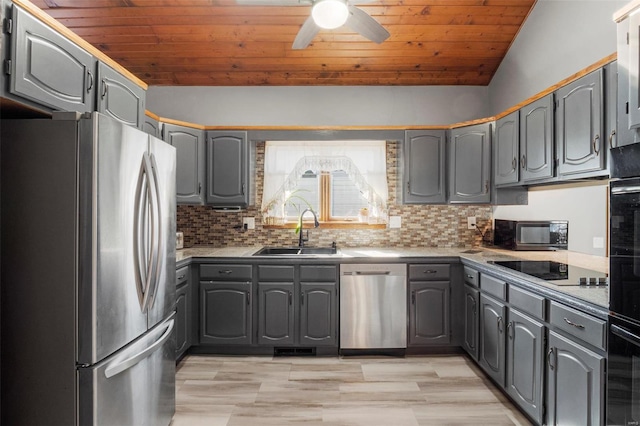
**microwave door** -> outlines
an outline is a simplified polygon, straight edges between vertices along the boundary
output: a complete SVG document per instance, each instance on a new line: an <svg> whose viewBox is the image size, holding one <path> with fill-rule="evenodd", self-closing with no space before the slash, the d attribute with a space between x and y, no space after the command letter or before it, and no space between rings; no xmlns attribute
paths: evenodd
<svg viewBox="0 0 640 426"><path fill-rule="evenodd" d="M530 245L549 244L550 242L550 233L549 226L543 225L522 225L519 230L518 241L522 244Z"/></svg>

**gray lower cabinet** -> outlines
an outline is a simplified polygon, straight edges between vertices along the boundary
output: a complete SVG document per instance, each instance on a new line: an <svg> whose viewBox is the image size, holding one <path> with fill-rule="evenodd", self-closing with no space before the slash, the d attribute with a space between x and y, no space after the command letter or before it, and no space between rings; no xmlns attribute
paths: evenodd
<svg viewBox="0 0 640 426"><path fill-rule="evenodd" d="M409 345L419 345L448 344L450 340L450 285L449 281L438 281L428 282L410 281L410 298L411 298L409 310L410 314L409 327Z"/></svg>
<svg viewBox="0 0 640 426"><path fill-rule="evenodd" d="M309 282L300 282L300 323L299 344L305 346L337 346L337 287L336 282L331 283Z"/></svg>
<svg viewBox="0 0 640 426"><path fill-rule="evenodd" d="M189 314L189 307L190 303L189 292L189 288L188 284L184 284L176 289L176 313L175 322L176 352L176 358L179 359L189 347L188 340L190 335L189 330L190 319Z"/></svg>
<svg viewBox="0 0 640 426"><path fill-rule="evenodd" d="M17 5L13 5L12 12L11 56L9 64L10 77L9 92L55 110L89 112L94 110L95 94L97 83L95 73L97 60L88 52L37 19Z"/></svg>
<svg viewBox="0 0 640 426"><path fill-rule="evenodd" d="M608 145L603 133L604 114L603 107L604 100L603 89L603 69L598 69L562 87L556 91L556 144L558 163L557 171L559 176L575 175L605 170L606 165L606 153Z"/></svg>
<svg viewBox="0 0 640 426"><path fill-rule="evenodd" d="M176 148L176 189L177 193L176 200L178 204L204 204L205 161L205 155L204 130L173 124L163 123L162 133L164 142L165 141Z"/></svg>
<svg viewBox="0 0 640 426"><path fill-rule="evenodd" d="M546 424L555 425L599 425L604 424L604 373L605 357L590 350L580 344L553 331L550 331L548 340L547 369L547 415Z"/></svg>
<svg viewBox="0 0 640 426"><path fill-rule="evenodd" d="M449 203L489 203L491 195L490 189L491 185L491 123L486 123L453 129L449 142Z"/></svg>
<svg viewBox="0 0 640 426"><path fill-rule="evenodd" d="M105 114L125 124L142 129L145 117L145 90L106 64L98 62L98 88L97 111Z"/></svg>
<svg viewBox="0 0 640 426"><path fill-rule="evenodd" d="M554 163L555 158L553 141L554 123L553 94L550 94L525 106L520 109L520 183L527 183L547 180L554 177L555 173Z"/></svg>
<svg viewBox="0 0 640 426"><path fill-rule="evenodd" d="M486 373L496 381L500 386L504 387L505 375L505 320L506 308L504 304L484 294L480 294L480 330L479 353L479 363Z"/></svg>
<svg viewBox="0 0 640 426"><path fill-rule="evenodd" d="M207 131L207 151L206 174L207 178L206 191L206 203L215 207L247 207L249 203L249 145L246 132L237 132Z"/></svg>
<svg viewBox="0 0 640 426"><path fill-rule="evenodd" d="M519 179L519 146L520 128L519 111L516 111L496 121L493 146L494 170L494 182L496 187L518 183Z"/></svg>
<svg viewBox="0 0 640 426"><path fill-rule="evenodd" d="M200 344L247 345L252 343L252 282L204 281L200 281Z"/></svg>
<svg viewBox="0 0 640 426"><path fill-rule="evenodd" d="M293 302L294 282L288 283L258 283L258 309L259 313L258 328L258 343L269 345L293 345L295 342L295 329L294 325L295 311Z"/></svg>
<svg viewBox="0 0 640 426"><path fill-rule="evenodd" d="M507 337L507 358L506 391L527 414L539 424L543 424L543 393L544 359L545 350L544 343L544 325L539 322L511 307L508 312Z"/></svg>
<svg viewBox="0 0 640 426"><path fill-rule="evenodd" d="M406 131L403 149L404 166L403 177L403 203L410 204L446 203L446 177L445 173L446 145L446 132L442 130L422 130L420 131Z"/></svg>
<svg viewBox="0 0 640 426"><path fill-rule="evenodd" d="M479 349L478 345L479 341L479 316L480 294L478 289L466 284L464 286L464 335L463 346L466 351L471 355L474 360L478 361Z"/></svg>

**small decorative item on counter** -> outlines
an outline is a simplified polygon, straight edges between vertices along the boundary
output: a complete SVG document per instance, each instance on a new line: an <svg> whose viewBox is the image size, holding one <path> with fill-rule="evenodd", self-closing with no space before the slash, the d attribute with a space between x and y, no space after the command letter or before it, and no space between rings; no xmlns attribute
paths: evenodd
<svg viewBox="0 0 640 426"><path fill-rule="evenodd" d="M182 249L184 246L184 237L183 232L176 232L176 249Z"/></svg>
<svg viewBox="0 0 640 426"><path fill-rule="evenodd" d="M359 217L358 215L359 222L368 222L369 220L369 212L368 208L364 207L359 210Z"/></svg>

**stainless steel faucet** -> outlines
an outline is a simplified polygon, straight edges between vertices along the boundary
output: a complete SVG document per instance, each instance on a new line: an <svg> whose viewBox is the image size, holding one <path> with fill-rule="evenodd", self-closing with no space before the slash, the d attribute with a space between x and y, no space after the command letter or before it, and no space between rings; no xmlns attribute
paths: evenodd
<svg viewBox="0 0 640 426"><path fill-rule="evenodd" d="M300 226L299 233L299 244L298 242L299 247L304 247L304 243L308 241L309 240L308 233L308 229L307 232L307 236L308 237L304 238L303 233L303 217L306 212L311 212L314 218L314 227L318 228L320 224L319 222L316 214L311 208L307 208L300 214L299 221Z"/></svg>

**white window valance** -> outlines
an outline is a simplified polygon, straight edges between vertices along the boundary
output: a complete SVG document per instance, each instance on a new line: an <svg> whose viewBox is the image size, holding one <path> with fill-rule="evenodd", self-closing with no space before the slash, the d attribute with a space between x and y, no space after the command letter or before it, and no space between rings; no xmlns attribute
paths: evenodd
<svg viewBox="0 0 640 426"><path fill-rule="evenodd" d="M268 141L265 146L264 183L262 206L262 210L265 214L276 203L280 202L295 185L295 179L307 170L332 172L338 170L344 170L373 206L381 212L386 212L388 196L388 186L386 176L386 141L380 141Z"/></svg>

